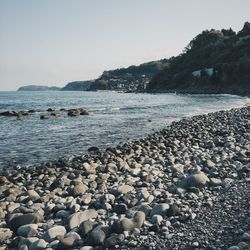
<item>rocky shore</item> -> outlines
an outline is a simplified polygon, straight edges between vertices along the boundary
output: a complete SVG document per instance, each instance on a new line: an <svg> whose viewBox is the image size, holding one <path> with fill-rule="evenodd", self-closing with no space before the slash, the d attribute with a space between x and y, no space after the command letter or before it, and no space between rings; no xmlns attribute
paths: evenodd
<svg viewBox="0 0 250 250"><path fill-rule="evenodd" d="M0 249L38 250L43 249L79 249L83 250L104 249L222 249L234 250L250 249L250 107L240 108L187 118L173 123L165 129L150 135L146 138L128 142L115 148L107 148L104 153L93 147L87 155L70 157L38 166L0 170Z"/></svg>
<svg viewBox="0 0 250 250"><path fill-rule="evenodd" d="M32 109L24 111L17 111L11 110L0 112L0 118L1 116L6 117L17 117L18 119L22 119L25 117L27 117L33 114L39 113L41 114L40 117L41 120L45 120L53 118L59 118L64 116L63 112L64 113L66 113L69 117L73 117L85 115L89 115L89 112L84 108L78 108L66 109L62 108L59 110L57 110L53 108L49 108L46 110L34 110Z"/></svg>

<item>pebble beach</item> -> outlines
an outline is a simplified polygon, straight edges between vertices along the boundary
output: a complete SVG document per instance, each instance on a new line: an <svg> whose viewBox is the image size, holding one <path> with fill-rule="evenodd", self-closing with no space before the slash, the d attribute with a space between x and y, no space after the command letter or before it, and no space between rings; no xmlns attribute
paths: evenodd
<svg viewBox="0 0 250 250"><path fill-rule="evenodd" d="M109 249L220 249L235 250L250 249L250 106L226 111L222 111L185 118L141 139L128 141L113 148L109 147L105 150L100 150L96 147L90 148L88 155L73 155L67 158L28 167L3 168L0 172L0 249L38 250L43 249L77 249L86 250Z"/></svg>

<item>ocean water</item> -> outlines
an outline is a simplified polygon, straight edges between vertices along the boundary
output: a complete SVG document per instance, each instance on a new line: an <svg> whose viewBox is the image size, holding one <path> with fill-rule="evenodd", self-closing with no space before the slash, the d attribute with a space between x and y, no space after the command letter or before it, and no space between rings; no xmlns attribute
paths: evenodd
<svg viewBox="0 0 250 250"><path fill-rule="evenodd" d="M21 120L14 117L0 117L0 168L5 167L10 167L18 164L22 166L33 164L38 164L45 161L55 160L61 157L65 157L75 154L77 155L85 153L90 146L97 146L102 149L122 143L130 139L136 139L141 138L152 132L163 128L174 120L178 120L184 117L237 107L241 107L249 103L249 98L230 95L187 95L165 94L142 94L107 92L73 92L47 91L45 92L0 92L0 112L8 110L13 110L17 111L33 109L42 110ZM61 118L46 120L40 120L40 114L47 114L43 110L50 108L54 108L58 109L65 108L77 108L84 107L90 112L90 116L68 117L65 112L61 112Z"/></svg>

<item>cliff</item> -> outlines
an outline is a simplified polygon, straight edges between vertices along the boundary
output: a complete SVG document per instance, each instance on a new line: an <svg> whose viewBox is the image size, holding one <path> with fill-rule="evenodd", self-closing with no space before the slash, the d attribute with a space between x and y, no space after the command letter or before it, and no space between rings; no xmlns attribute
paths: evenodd
<svg viewBox="0 0 250 250"><path fill-rule="evenodd" d="M170 65L155 76L148 85L147 92L162 92L197 93L223 93L245 95L250 95L250 23L246 22L242 30L236 33L231 29L215 30L204 31L193 39L185 49L183 53L176 57L172 58Z"/></svg>

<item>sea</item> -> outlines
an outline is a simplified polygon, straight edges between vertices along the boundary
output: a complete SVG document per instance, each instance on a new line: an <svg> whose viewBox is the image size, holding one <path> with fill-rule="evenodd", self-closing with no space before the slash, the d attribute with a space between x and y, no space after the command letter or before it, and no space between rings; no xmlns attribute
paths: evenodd
<svg viewBox="0 0 250 250"><path fill-rule="evenodd" d="M103 150L108 147L112 147L124 143L129 140L144 138L149 134L164 128L173 121L177 121L183 118L195 115L245 106L249 102L249 98L232 95L211 95L157 94L104 92L56 91L44 91L36 92L30 91L16 92L0 92L0 112L11 110L19 111L28 110L41 110L22 119L15 117L6 117L0 116L0 168L5 168L17 166L28 166L34 164L38 165L61 158L69 157L71 155L81 155L86 153L88 148L95 146ZM40 120L40 115L45 114L48 108L58 109L85 108L89 111L89 116L68 117L66 112L60 112L61 116L60 118L46 120Z"/></svg>

